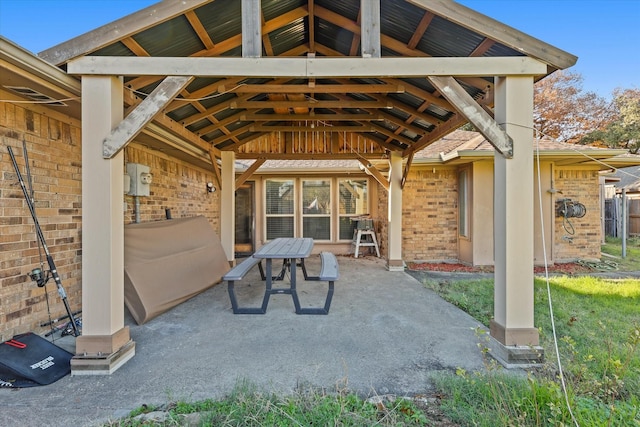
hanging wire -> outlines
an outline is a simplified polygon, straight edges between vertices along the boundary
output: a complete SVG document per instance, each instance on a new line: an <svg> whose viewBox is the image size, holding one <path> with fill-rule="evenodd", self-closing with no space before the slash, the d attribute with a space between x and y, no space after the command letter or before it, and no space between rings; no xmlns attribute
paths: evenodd
<svg viewBox="0 0 640 427"><path fill-rule="evenodd" d="M188 102L203 101L216 98L224 95L228 93L232 92L241 87L246 85L245 83L241 83L225 91L212 94L204 97L198 98L175 98L172 100L177 101ZM145 98L150 94L128 87L124 87L133 93L142 97Z"/></svg>
<svg viewBox="0 0 640 427"><path fill-rule="evenodd" d="M38 100L40 101L32 100L29 101L25 100L1 99L0 98L0 102L4 102L16 104L57 104L65 102L77 100L81 100L81 97L70 97L66 98L56 99Z"/></svg>
<svg viewBox="0 0 640 427"><path fill-rule="evenodd" d="M536 137L536 160L538 187L538 193L540 213L541 234L543 254L546 287L553 338L554 347L555 351L561 385L566 406L572 419L576 427L580 426L574 415L568 395L559 349L554 317L554 313L549 276L545 234L544 219L543 205L541 185L540 154L539 148L540 138ZM533 129L535 133L537 131Z"/></svg>

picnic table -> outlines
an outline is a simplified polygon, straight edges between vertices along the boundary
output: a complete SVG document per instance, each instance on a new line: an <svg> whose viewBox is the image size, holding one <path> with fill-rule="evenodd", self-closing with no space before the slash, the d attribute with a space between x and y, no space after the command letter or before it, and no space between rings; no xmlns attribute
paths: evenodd
<svg viewBox="0 0 640 427"><path fill-rule="evenodd" d="M229 293L231 300L234 314L265 314L270 297L274 294L288 294L292 296L295 308L297 314L327 314L332 299L334 281L337 280L338 272L337 261L333 254L326 252L321 253L322 266L320 274L316 276L308 276L304 261L311 254L314 243L312 238L277 238L264 245L249 258L228 273L223 279L229 282ZM265 291L261 307L239 307L233 289L235 280L240 280L253 265L258 264L264 259L266 264L262 277L265 282ZM318 308L302 308L296 291L296 269L299 262L306 280L315 281L321 280L329 282L329 289L324 307ZM280 272L274 276L273 271L273 259L283 260ZM283 281L287 271L290 273L288 286L283 286L274 287L274 282Z"/></svg>

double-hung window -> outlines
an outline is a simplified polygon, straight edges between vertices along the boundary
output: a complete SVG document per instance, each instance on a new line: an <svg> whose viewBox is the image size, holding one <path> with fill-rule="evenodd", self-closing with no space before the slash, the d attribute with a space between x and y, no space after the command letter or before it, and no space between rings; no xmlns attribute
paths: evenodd
<svg viewBox="0 0 640 427"><path fill-rule="evenodd" d="M294 180L290 179L268 179L266 182L266 228L267 240L270 240L281 237L294 237L294 215L295 197Z"/></svg>
<svg viewBox="0 0 640 427"><path fill-rule="evenodd" d="M349 240L353 238L353 232L356 225L352 218L358 216L369 214L369 207L367 179L339 179L339 214L339 240Z"/></svg>
<svg viewBox="0 0 640 427"><path fill-rule="evenodd" d="M351 218L369 214L368 180L364 178L351 179L317 177L319 178L269 178L265 180L265 201L266 241L281 237L310 237L317 241L334 242L351 240L356 223Z"/></svg>
<svg viewBox="0 0 640 427"><path fill-rule="evenodd" d="M319 179L317 180L302 180L302 217L303 221L302 232L303 237L309 237L318 240L331 240L331 181L327 179Z"/></svg>

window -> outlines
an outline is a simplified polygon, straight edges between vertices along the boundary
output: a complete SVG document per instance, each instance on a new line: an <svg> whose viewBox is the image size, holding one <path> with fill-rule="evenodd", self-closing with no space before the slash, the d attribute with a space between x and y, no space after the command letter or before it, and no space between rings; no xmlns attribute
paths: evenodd
<svg viewBox="0 0 640 427"><path fill-rule="evenodd" d="M459 172L458 179L458 197L459 235L465 237L469 237L469 186L468 171L464 170Z"/></svg>
<svg viewBox="0 0 640 427"><path fill-rule="evenodd" d="M353 233L356 223L350 219L353 217L368 214L369 210L367 179L339 179L339 240L349 240L353 238Z"/></svg>
<svg viewBox="0 0 640 427"><path fill-rule="evenodd" d="M309 237L319 241L332 242L352 240L356 222L351 218L369 213L368 178L349 179L345 178L271 178L265 180L266 241L281 237Z"/></svg>
<svg viewBox="0 0 640 427"><path fill-rule="evenodd" d="M331 240L331 182L328 180L302 180L302 201L303 223L302 231L303 237L310 237L317 240Z"/></svg>
<svg viewBox="0 0 640 427"><path fill-rule="evenodd" d="M280 237L294 237L294 204L295 200L294 193L294 180L289 180L268 179L266 183L266 237L268 241Z"/></svg>

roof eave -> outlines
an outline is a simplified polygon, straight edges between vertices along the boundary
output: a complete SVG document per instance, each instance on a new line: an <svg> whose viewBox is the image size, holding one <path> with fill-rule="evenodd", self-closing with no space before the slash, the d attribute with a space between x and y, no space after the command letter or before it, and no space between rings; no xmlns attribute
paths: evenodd
<svg viewBox="0 0 640 427"><path fill-rule="evenodd" d="M110 44L116 41L173 18L185 12L199 7L214 0L182 0L178 1L161 1L141 10L62 43L41 52L37 56L50 63L56 65L64 64L70 60L87 54Z"/></svg>
<svg viewBox="0 0 640 427"><path fill-rule="evenodd" d="M31 52L17 45L4 37L0 36L0 59L12 64L27 72L76 95L80 95L81 91L81 85L79 80L74 77L67 74L58 68L36 56Z"/></svg>
<svg viewBox="0 0 640 427"><path fill-rule="evenodd" d="M576 56L502 23L467 7L450 0L406 0L421 8L442 16L446 16L448 20L497 41L526 55L538 59L556 69L565 69L574 66L578 60Z"/></svg>

